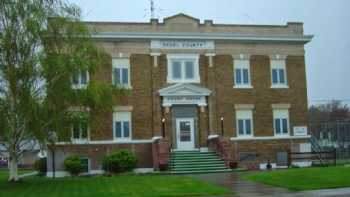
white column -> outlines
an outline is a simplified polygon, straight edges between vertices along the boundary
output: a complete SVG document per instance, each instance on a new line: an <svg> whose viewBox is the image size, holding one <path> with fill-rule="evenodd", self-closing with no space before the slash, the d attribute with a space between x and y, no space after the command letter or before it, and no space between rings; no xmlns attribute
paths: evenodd
<svg viewBox="0 0 350 197"><path fill-rule="evenodd" d="M153 56L153 65L154 67L158 67L158 57L162 54L160 53L150 53L151 56Z"/></svg>

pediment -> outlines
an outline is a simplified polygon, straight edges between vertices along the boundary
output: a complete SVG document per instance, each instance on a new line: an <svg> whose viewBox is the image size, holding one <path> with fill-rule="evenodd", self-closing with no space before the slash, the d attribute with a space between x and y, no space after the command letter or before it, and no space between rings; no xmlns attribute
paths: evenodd
<svg viewBox="0 0 350 197"><path fill-rule="evenodd" d="M200 21L199 20L199 19L193 17L182 13L180 13L166 18L164 18L164 22L166 25L169 24L187 24L198 25Z"/></svg>
<svg viewBox="0 0 350 197"><path fill-rule="evenodd" d="M180 83L178 84L172 85L159 90L160 96L192 96L206 96L210 95L211 91L209 89L192 84L188 83Z"/></svg>

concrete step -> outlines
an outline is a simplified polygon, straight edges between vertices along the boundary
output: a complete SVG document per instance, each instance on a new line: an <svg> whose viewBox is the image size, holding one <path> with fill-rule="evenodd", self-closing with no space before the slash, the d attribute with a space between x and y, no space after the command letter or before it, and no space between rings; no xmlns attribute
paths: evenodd
<svg viewBox="0 0 350 197"><path fill-rule="evenodd" d="M200 158L198 159L205 158L218 158L218 156L216 155L191 155L187 156L171 156L172 159L184 159L195 158L193 159Z"/></svg>
<svg viewBox="0 0 350 197"><path fill-rule="evenodd" d="M220 164L225 165L224 161L221 160L213 162L214 161L204 161L206 160L202 161L188 162L180 162L170 163L173 165L205 165L216 164Z"/></svg>
<svg viewBox="0 0 350 197"><path fill-rule="evenodd" d="M199 170L187 171L172 171L169 173L174 174L195 174L204 173L202 174L207 173L213 173L228 172L232 172L232 170L230 169L226 169L224 170L209 170L203 171Z"/></svg>
<svg viewBox="0 0 350 197"><path fill-rule="evenodd" d="M170 163L170 167L171 173L176 174L183 174L200 173L223 172L230 172L231 170L227 168L223 160L221 160L215 152L209 152L189 151L179 151L175 152L171 153Z"/></svg>
<svg viewBox="0 0 350 197"><path fill-rule="evenodd" d="M176 171L174 172L179 171L202 171L217 170L223 170L227 169L226 166L220 166L204 167L196 167L198 166L194 167L180 168L174 168L170 171Z"/></svg>
<svg viewBox="0 0 350 197"><path fill-rule="evenodd" d="M182 153L172 153L171 156L174 157L185 157L200 156L217 156L216 153L213 153L208 152L204 153L184 153L186 154Z"/></svg>
<svg viewBox="0 0 350 197"><path fill-rule="evenodd" d="M172 169L179 169L196 168L210 168L221 167L226 168L226 165L222 163L212 163L210 164L200 164L202 165L197 164L193 164L177 165L171 165Z"/></svg>
<svg viewBox="0 0 350 197"><path fill-rule="evenodd" d="M221 162L222 160L218 158L189 158L187 159L171 159L170 162L173 163L190 163L195 162L193 163L198 162Z"/></svg>

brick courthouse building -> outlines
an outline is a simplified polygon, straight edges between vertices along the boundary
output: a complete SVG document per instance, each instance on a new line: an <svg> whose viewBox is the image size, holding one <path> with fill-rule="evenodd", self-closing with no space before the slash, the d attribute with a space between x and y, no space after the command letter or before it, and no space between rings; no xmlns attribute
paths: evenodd
<svg viewBox="0 0 350 197"><path fill-rule="evenodd" d="M138 157L138 168L157 169L160 160L167 161L167 144L174 151L188 150L215 151L225 160L235 162L240 166L262 169L269 160L273 167L286 165L286 152L291 151L310 151L309 136L307 129L307 98L304 45L313 39L311 35L303 35L303 23L287 23L287 25L241 25L215 24L210 19L202 22L195 18L182 14L164 18L163 23L154 18L148 23L98 22L86 22L94 32L93 37L98 45L110 54L110 67L98 72L93 76L84 73L72 80L77 89L92 80L121 85L130 90L130 94L121 97L112 111L98 118L99 125L93 130L80 125L72 126L72 143L58 143L55 159L57 174L64 173L63 162L66 156L73 154L86 158L89 173L101 173L101 162L104 155L119 149L129 149ZM48 154L48 177L52 171L52 157Z"/></svg>

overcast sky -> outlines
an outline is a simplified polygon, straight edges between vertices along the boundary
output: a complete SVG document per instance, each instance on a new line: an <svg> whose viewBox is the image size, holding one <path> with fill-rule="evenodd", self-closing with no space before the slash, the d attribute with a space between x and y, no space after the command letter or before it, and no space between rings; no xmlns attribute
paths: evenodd
<svg viewBox="0 0 350 197"><path fill-rule="evenodd" d="M249 24L286 24L287 21L297 21L304 22L304 30L305 34L311 34L315 35L314 39L306 45L306 61L308 93L309 103L317 103L332 99L344 100L346 103L350 103L350 0L154 0L155 4L157 17L161 19L181 12L192 16L198 18L202 21L205 19L211 19L216 23ZM69 0L81 7L83 20L96 21L130 21L141 22L149 21L150 16L149 9L150 5L148 0Z"/></svg>

